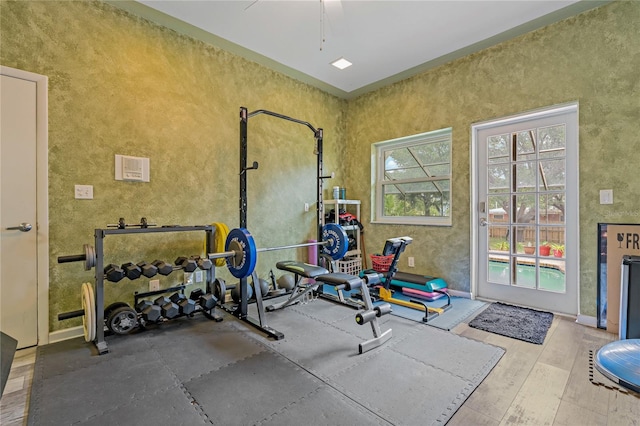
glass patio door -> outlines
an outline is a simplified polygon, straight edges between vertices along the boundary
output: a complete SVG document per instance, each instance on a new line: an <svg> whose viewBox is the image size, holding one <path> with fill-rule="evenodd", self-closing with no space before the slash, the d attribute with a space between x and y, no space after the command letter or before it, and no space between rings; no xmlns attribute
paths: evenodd
<svg viewBox="0 0 640 426"><path fill-rule="evenodd" d="M570 314L577 314L578 252L578 227L577 106L573 105L480 125L474 127L474 144L476 152L476 189L477 209L475 213L477 238L476 286L479 297Z"/></svg>

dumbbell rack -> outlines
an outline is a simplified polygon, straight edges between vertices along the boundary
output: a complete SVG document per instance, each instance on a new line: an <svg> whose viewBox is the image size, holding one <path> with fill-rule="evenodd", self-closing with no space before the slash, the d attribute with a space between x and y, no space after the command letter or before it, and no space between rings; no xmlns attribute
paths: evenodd
<svg viewBox="0 0 640 426"><path fill-rule="evenodd" d="M108 347L105 340L104 325L104 240L106 236L111 235L140 234L182 232L191 232L198 231L206 233L206 253L212 252L214 233L214 226L169 226L142 228L133 228L115 229L111 228L103 229L95 229L95 255L96 259L95 268L95 282L96 328L96 335L93 342L97 349L100 355L108 353ZM207 293L211 293L212 284L215 278L215 270L212 268L206 271L206 287Z"/></svg>

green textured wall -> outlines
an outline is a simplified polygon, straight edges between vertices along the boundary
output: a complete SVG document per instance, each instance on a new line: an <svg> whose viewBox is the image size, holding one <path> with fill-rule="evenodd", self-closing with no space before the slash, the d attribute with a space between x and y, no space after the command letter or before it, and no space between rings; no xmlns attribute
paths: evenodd
<svg viewBox="0 0 640 426"><path fill-rule="evenodd" d="M574 100L579 102L580 142L580 216L566 221L580 220L580 310L582 314L596 316L596 290L597 222L637 222L640 215L640 188L637 171L640 160L638 125L640 114L640 2L617 2L579 15L455 61L359 98L348 105L347 144L350 153L347 157L351 195L363 200L364 212L370 212L370 161L366 159L371 143L446 127L453 127L453 227L437 227L368 225L366 233L368 253L381 248L385 238L401 234L413 236L414 242L407 250L407 256L415 256L417 270L444 277L454 289L470 291L470 128L473 123ZM615 205L599 205L599 189L614 188Z"/></svg>
<svg viewBox="0 0 640 426"><path fill-rule="evenodd" d="M56 314L80 308L80 282L93 280L93 271L85 272L80 263L60 265L55 261L59 255L80 253L85 242L93 244L94 230L123 217L133 224L143 216L156 223L192 225L223 221L232 228L238 226L239 160L239 108L266 109L304 120L325 130L325 168L344 176L339 161L345 136L344 101L236 56L131 15L112 6L98 2L4 1L0 3L0 64L49 76L50 328L56 330L79 324L79 319L58 323ZM249 172L249 203L248 224L259 245L280 245L315 238L316 160L313 134L308 128L263 115L249 119L249 162L260 161L259 170ZM105 241L106 262L151 261L158 258L173 262L178 255L201 254L203 235L182 233L135 237L108 236ZM115 182L114 177L114 154L150 157L151 183ZM133 292L147 289L147 280L125 281L116 284L106 283L105 301L133 301ZM275 259L297 255L267 253L259 259L258 272L265 278ZM74 184L94 185L94 200L74 200ZM163 279L162 286L182 280L178 272ZM304 213L304 202L312 204L311 212ZM229 278L223 267L218 275ZM296 253L306 258L306 250Z"/></svg>

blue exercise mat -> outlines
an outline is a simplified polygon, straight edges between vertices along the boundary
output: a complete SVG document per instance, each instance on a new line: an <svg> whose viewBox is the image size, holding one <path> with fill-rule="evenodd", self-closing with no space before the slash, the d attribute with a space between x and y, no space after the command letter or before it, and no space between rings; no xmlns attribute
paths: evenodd
<svg viewBox="0 0 640 426"><path fill-rule="evenodd" d="M460 297L451 296L451 304L452 308L444 313L432 319L425 324L448 331L463 322L481 308L487 304L481 301ZM392 315L419 322L423 322L424 315L424 311L413 309L398 305L392 305ZM428 307L439 308L446 304L446 296L433 302L423 301ZM417 298L405 295L398 291L394 292L394 298L408 301L408 300ZM327 293L336 295L337 293L332 286L327 285L323 285L323 291ZM344 297L347 298L351 297L351 292L343 291ZM356 289L354 293L360 293ZM376 302L375 305L384 302Z"/></svg>
<svg viewBox="0 0 640 426"><path fill-rule="evenodd" d="M614 382L629 389L640 393L640 339L630 339L615 341L605 345L597 352L595 360L595 366L598 371Z"/></svg>

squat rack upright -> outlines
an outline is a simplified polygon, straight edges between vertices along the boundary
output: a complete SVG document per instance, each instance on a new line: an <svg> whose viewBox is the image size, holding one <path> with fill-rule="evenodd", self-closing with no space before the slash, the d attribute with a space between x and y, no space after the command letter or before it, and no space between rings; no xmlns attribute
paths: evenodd
<svg viewBox="0 0 640 426"><path fill-rule="evenodd" d="M240 151L239 218L240 228L247 228L247 211L248 207L247 196L247 171L258 169L258 162L254 161L251 167L247 166L248 148L247 139L249 118L262 114L304 125L313 132L316 143L314 153L317 157L317 193L316 214L317 220L316 229L318 242L322 240L322 220L321 216L323 211L323 180L333 176L323 176L323 129L315 127L308 122L263 109L249 112L246 107L240 107ZM284 337L281 333L248 316L248 296L246 286L248 278L241 278L240 283L240 302L235 310L229 313L259 329L275 339L280 339Z"/></svg>

